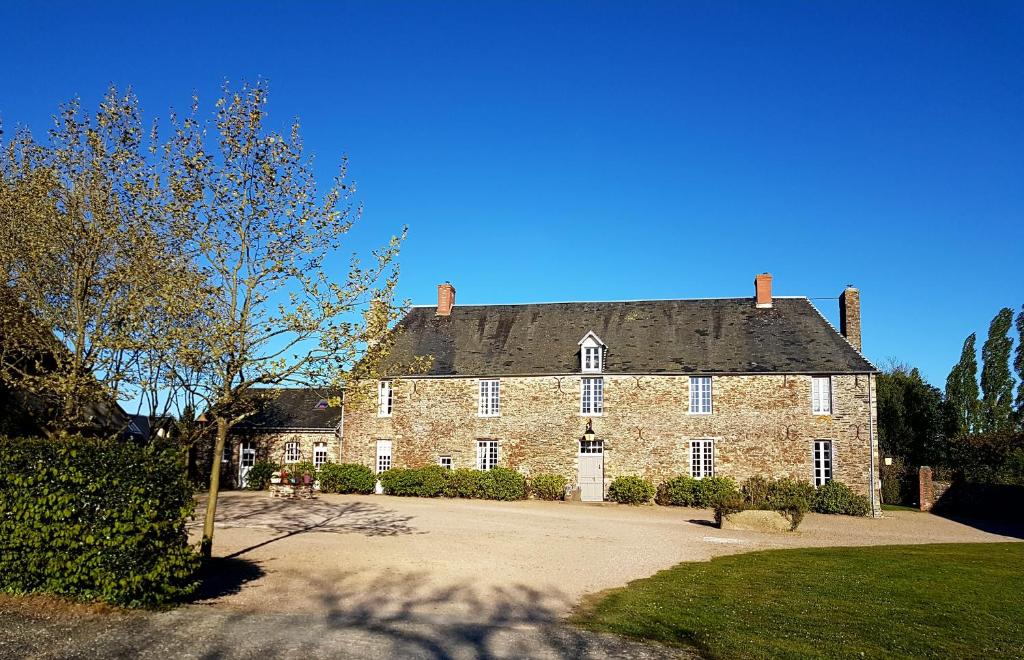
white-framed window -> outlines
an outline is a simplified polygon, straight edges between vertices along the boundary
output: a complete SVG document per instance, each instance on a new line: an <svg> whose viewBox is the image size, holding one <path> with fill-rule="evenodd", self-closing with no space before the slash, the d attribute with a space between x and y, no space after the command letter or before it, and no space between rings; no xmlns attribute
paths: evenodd
<svg viewBox="0 0 1024 660"><path fill-rule="evenodd" d="M314 445L313 458L313 462L316 469L318 469L328 462L328 451L326 442L318 442Z"/></svg>
<svg viewBox="0 0 1024 660"><path fill-rule="evenodd" d="M390 469L392 465L392 444L391 440L377 440L376 469L376 473L381 473Z"/></svg>
<svg viewBox="0 0 1024 660"><path fill-rule="evenodd" d="M712 378L708 376L694 376L690 378L690 386L689 413L694 414L712 414Z"/></svg>
<svg viewBox="0 0 1024 660"><path fill-rule="evenodd" d="M599 338L592 332L588 332L586 336L579 342L580 348L580 365L582 373L601 373L603 369L603 345Z"/></svg>
<svg viewBox="0 0 1024 660"><path fill-rule="evenodd" d="M300 459L300 454L299 443L296 441L290 441L285 444L285 463L297 463Z"/></svg>
<svg viewBox="0 0 1024 660"><path fill-rule="evenodd" d="M389 380L382 380L379 382L378 397L378 417L384 417L391 416L393 408L393 395L392 382Z"/></svg>
<svg viewBox="0 0 1024 660"><path fill-rule="evenodd" d="M827 376L821 377L816 376L812 378L812 412L816 415L828 415L832 414L832 388L831 377Z"/></svg>
<svg viewBox="0 0 1024 660"><path fill-rule="evenodd" d="M603 440L599 439L591 440L590 441L580 439L580 454L603 454Z"/></svg>
<svg viewBox="0 0 1024 660"><path fill-rule="evenodd" d="M221 463L230 463L232 456L232 450L231 443L228 441L226 439L223 448Z"/></svg>
<svg viewBox="0 0 1024 660"><path fill-rule="evenodd" d="M581 394L580 413L583 415L590 415L594 416L603 414L603 378L597 377L586 377L581 379Z"/></svg>
<svg viewBox="0 0 1024 660"><path fill-rule="evenodd" d="M497 466L499 457L499 444L497 440L477 440L477 468L485 471Z"/></svg>
<svg viewBox="0 0 1024 660"><path fill-rule="evenodd" d="M486 379L480 381L478 409L478 415L482 417L496 417L500 415L500 381L497 379Z"/></svg>
<svg viewBox="0 0 1024 660"><path fill-rule="evenodd" d="M446 469L451 470L453 467L453 461L451 456L440 456L438 459L438 465Z"/></svg>
<svg viewBox="0 0 1024 660"><path fill-rule="evenodd" d="M697 479L714 476L714 444L712 439L698 439L691 441L690 458L691 472L691 476Z"/></svg>
<svg viewBox="0 0 1024 660"><path fill-rule="evenodd" d="M834 460L833 451L833 442L826 440L815 440L813 447L814 486L820 486L832 480L833 464Z"/></svg>

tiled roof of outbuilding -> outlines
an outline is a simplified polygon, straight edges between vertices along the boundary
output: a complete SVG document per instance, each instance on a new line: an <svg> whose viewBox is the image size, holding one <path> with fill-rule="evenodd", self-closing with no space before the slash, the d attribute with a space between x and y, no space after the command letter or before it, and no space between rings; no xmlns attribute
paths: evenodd
<svg viewBox="0 0 1024 660"><path fill-rule="evenodd" d="M717 373L865 373L877 370L833 328L807 298L776 298L771 308L756 308L751 298L455 306L449 316L438 316L434 307L415 307L398 323L398 334L389 359L392 364L409 364L415 356L434 356L428 376L497 376L579 373L579 342L588 331L594 331L606 345L604 373L658 374Z"/></svg>

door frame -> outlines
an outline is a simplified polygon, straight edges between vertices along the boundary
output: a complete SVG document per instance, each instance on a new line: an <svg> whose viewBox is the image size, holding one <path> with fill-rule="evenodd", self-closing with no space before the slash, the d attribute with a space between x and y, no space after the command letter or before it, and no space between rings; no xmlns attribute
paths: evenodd
<svg viewBox="0 0 1024 660"><path fill-rule="evenodd" d="M605 502L604 483L605 472L604 447L604 439L596 439L592 442L600 446L600 452L583 452L583 440L577 441L578 455L577 468L578 478L577 478L580 489L580 500L586 502ZM594 459L599 456L600 471L598 477L598 483L600 487L600 497L597 499L584 499L583 486L582 480L584 459ZM598 463L595 459L593 462Z"/></svg>
<svg viewBox="0 0 1024 660"><path fill-rule="evenodd" d="M245 488L248 471L252 468L255 463L256 455L256 442L250 439L248 440L242 440L239 444L239 460L238 483L238 488ZM251 464L245 465L247 456L251 457Z"/></svg>

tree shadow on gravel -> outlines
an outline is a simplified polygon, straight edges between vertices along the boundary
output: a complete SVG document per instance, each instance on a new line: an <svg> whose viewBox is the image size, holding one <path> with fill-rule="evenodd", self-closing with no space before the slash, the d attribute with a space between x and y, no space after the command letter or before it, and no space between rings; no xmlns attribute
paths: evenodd
<svg viewBox="0 0 1024 660"><path fill-rule="evenodd" d="M199 602L216 599L239 593L246 584L262 578L266 573L257 563L247 560L234 557L215 557L203 562L198 574L200 581L200 586L189 602Z"/></svg>

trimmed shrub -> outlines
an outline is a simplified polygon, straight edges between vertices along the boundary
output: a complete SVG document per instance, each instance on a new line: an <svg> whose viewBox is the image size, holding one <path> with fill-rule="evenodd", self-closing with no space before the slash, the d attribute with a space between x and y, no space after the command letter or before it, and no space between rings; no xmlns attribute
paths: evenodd
<svg viewBox="0 0 1024 660"><path fill-rule="evenodd" d="M459 498L483 498L487 495L484 480L485 472L466 468L458 468L451 471L443 494L448 497Z"/></svg>
<svg viewBox="0 0 1024 660"><path fill-rule="evenodd" d="M278 464L268 461L256 461L246 474L245 482L245 488L251 490L264 490L268 488L273 473L279 469Z"/></svg>
<svg viewBox="0 0 1024 660"><path fill-rule="evenodd" d="M637 505L649 502L655 496L655 487L647 480L638 476L620 476L613 480L609 487L608 494L610 500L623 504Z"/></svg>
<svg viewBox="0 0 1024 660"><path fill-rule="evenodd" d="M681 506L703 508L712 508L724 495L737 491L736 483L730 477L705 477L701 479L696 479L687 475L680 475L659 485L656 497L656 502L661 505Z"/></svg>
<svg viewBox="0 0 1024 660"><path fill-rule="evenodd" d="M721 527L724 517L733 513L739 512L747 508L743 495L738 492L733 492L727 494L719 499L714 505L715 519L717 525Z"/></svg>
<svg viewBox="0 0 1024 660"><path fill-rule="evenodd" d="M687 475L680 475L659 484L655 498L656 504L667 506L683 506L688 507L693 506L696 499L697 480Z"/></svg>
<svg viewBox="0 0 1024 660"><path fill-rule="evenodd" d="M533 495L539 499L552 501L564 499L567 484L567 480L564 476L555 474L538 474L530 480L530 490Z"/></svg>
<svg viewBox="0 0 1024 660"><path fill-rule="evenodd" d="M444 494L447 486L451 471L438 465L430 465L416 470L419 474L419 496L424 497L438 497Z"/></svg>
<svg viewBox="0 0 1024 660"><path fill-rule="evenodd" d="M327 463L321 467L318 475L321 491L325 493L351 493L368 494L374 492L376 478L372 470L364 465L356 464L339 464Z"/></svg>
<svg viewBox="0 0 1024 660"><path fill-rule="evenodd" d="M741 510L747 509L776 511L784 515L791 525L791 530L796 530L811 506L811 502L815 494L815 489L809 482L787 478L772 480L758 475L747 480L742 486L739 501L743 501ZM720 523L720 517L716 508L716 520ZM731 504L735 504L736 499L730 499Z"/></svg>
<svg viewBox="0 0 1024 660"><path fill-rule="evenodd" d="M501 467L494 467L484 473L484 497L489 499L509 501L526 499L527 494L527 482L525 476L514 470Z"/></svg>
<svg viewBox="0 0 1024 660"><path fill-rule="evenodd" d="M417 470L401 468L392 468L379 474L378 478L385 494L397 496L419 496L422 484L422 480L421 476Z"/></svg>
<svg viewBox="0 0 1024 660"><path fill-rule="evenodd" d="M870 509L870 505L866 497L852 492L849 487L842 483L832 480L818 487L813 499L811 508L817 513L838 514L857 516L866 516Z"/></svg>
<svg viewBox="0 0 1024 660"><path fill-rule="evenodd" d="M183 453L173 448L143 447L116 441L67 436L58 439L0 438L0 590L12 593L45 592L78 599L101 601L129 607L161 606L187 597L197 589L198 554L189 544L185 525L195 507Z"/></svg>

